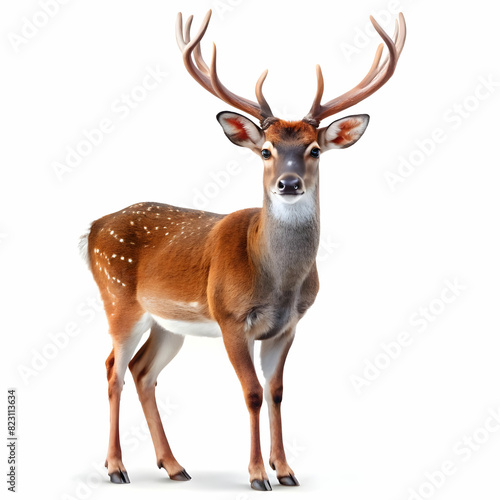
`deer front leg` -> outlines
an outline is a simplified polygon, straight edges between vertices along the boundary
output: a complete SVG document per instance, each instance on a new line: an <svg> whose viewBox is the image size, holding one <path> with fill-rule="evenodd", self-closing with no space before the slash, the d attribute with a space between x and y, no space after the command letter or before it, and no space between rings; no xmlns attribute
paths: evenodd
<svg viewBox="0 0 500 500"><path fill-rule="evenodd" d="M225 346L230 360L240 381L243 391L250 418L251 444L251 448L249 468L251 487L256 490L269 491L272 489L266 472L261 452L260 439L259 417L263 399L263 390L257 377L253 361L253 341L249 341L242 332L231 330L227 330L223 328L222 331Z"/></svg>
<svg viewBox="0 0 500 500"><path fill-rule="evenodd" d="M282 436L281 405L283 390L283 372L286 358L294 338L294 329L286 332L278 337L262 341L261 350L261 360L263 372L266 380L265 393L265 397L268 405L271 435L271 442L270 465L276 471L278 480L282 485L291 486L298 486L299 483L292 470L289 466L286 459Z"/></svg>

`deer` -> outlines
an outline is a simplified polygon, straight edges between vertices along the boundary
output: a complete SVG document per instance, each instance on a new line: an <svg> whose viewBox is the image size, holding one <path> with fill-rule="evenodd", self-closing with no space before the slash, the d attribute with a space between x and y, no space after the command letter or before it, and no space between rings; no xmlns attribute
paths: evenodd
<svg viewBox="0 0 500 500"><path fill-rule="evenodd" d="M283 442L281 412L284 366L300 320L314 303L319 287L316 259L319 245L319 157L328 150L348 148L358 141L367 128L369 116L365 114L349 115L320 128L321 121L362 101L383 86L392 77L405 42L406 28L404 17L400 12L392 39L371 16L371 22L383 41L377 48L371 68L359 84L343 94L323 104L324 82L320 65L316 66L317 89L311 108L302 120L286 121L274 116L262 90L267 70L259 78L255 88L256 102L237 95L223 85L217 74L215 44L210 66L204 60L200 46L212 16L210 10L204 18L197 34L191 39L192 15L184 24L181 12L176 19L176 38L187 71L200 86L227 104L258 120L258 124L244 115L230 111L219 112L217 119L228 139L237 146L248 148L263 160L263 207L244 209L225 215L153 202L138 203L95 220L80 241L80 250L100 291L112 341L112 350L106 361L110 415L109 445L105 465L112 483L125 484L131 482L122 460L119 430L120 401L126 370L130 369L152 438L158 467L165 469L171 480L186 481L192 478L174 457L162 425L155 394L158 375L179 352L187 335L221 337L230 362L240 382L250 421L250 446L249 479L252 489L264 491L272 489L262 457L259 418L264 399L268 405L271 443L269 463L282 486L298 486L299 482L287 461ZM254 345L259 342L264 385L260 383L254 363ZM138 350L139 344L146 331L150 334ZM385 44L388 55L381 59Z"/></svg>

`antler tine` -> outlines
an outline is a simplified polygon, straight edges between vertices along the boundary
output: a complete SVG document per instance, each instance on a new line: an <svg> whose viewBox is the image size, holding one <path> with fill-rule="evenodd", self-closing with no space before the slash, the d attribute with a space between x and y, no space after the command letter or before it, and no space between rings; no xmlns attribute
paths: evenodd
<svg viewBox="0 0 500 500"><path fill-rule="evenodd" d="M361 89L373 80L377 73L377 68L379 71L379 63L383 52L384 44L380 44L377 48L373 62L371 67L369 71L365 77L358 85ZM387 63L387 57L381 65L381 68Z"/></svg>
<svg viewBox="0 0 500 500"><path fill-rule="evenodd" d="M180 50L183 51L186 45L183 34L182 29L182 25L183 23L182 18L182 14L180 11L177 15L175 28L176 34L176 38L177 44Z"/></svg>
<svg viewBox="0 0 500 500"><path fill-rule="evenodd" d="M399 22L399 33L397 45L398 53L398 59L400 55L404 46L404 45L406 38L406 24L405 20L404 15L400 12L398 16Z"/></svg>
<svg viewBox="0 0 500 500"><path fill-rule="evenodd" d="M378 46L372 66L369 71L365 77L358 85L358 87L362 88L372 81L382 69L386 66L389 59L388 54L378 68L384 45L383 43ZM395 24L395 28L393 36L394 43L396 44L399 34L399 24L396 20Z"/></svg>
<svg viewBox="0 0 500 500"><path fill-rule="evenodd" d="M214 95L218 97L210 82L210 78L201 71L193 62L191 55L194 49L199 43L207 30L211 15L211 10L209 10L203 20L199 30L195 37L187 42L182 33L182 15L180 12L177 17L176 32L177 42L183 56L184 64L190 74L201 86ZM186 37L189 38L189 30L186 30ZM189 19L185 26L188 27Z"/></svg>
<svg viewBox="0 0 500 500"><path fill-rule="evenodd" d="M262 115L266 117L272 117L273 114L269 105L263 94L262 87L268 73L267 68L261 75L257 81L255 89L255 93L262 112Z"/></svg>
<svg viewBox="0 0 500 500"><path fill-rule="evenodd" d="M192 15L190 15L187 20L184 29L184 39L186 44L188 44L190 41L190 32L192 23L194 16Z"/></svg>
<svg viewBox="0 0 500 500"><path fill-rule="evenodd" d="M227 103L243 111L248 113L262 121L273 114L268 115L261 107L254 102L233 93L224 86L217 75L216 52L216 45L213 43L212 61L210 67L210 77L213 87L219 98L220 98ZM267 108L269 108L266 101Z"/></svg>
<svg viewBox="0 0 500 500"><path fill-rule="evenodd" d="M369 17L375 29L379 34L385 43L388 49L388 53L386 61L384 61L384 65L387 64L387 71L388 75L384 73L384 77L387 76L387 80L392 75L396 66L398 56L397 55L397 51L395 43L372 16ZM397 25L397 21L395 21L396 27L396 33L399 31ZM380 70L384 69L382 65Z"/></svg>
<svg viewBox="0 0 500 500"><path fill-rule="evenodd" d="M257 103L237 95L227 89L221 82L217 75L216 58L216 48L214 43L213 49L212 60L210 67L205 62L202 55L200 43L207 29L211 15L211 10L209 10L202 22L199 31L193 39L190 39L190 31L192 20L191 15L186 22L183 34L182 18L182 14L178 13L176 24L176 33L177 43L182 53L185 66L188 71L195 80L204 88L217 97L229 104L257 118L262 122L267 118L273 117L270 107L263 95L262 88L263 83L267 74L267 69L257 81L256 89Z"/></svg>
<svg viewBox="0 0 500 500"><path fill-rule="evenodd" d="M312 106L309 112L304 119L318 126L321 120L356 104L373 93L385 84L393 74L398 60L404 45L406 34L406 26L403 14L399 13L399 19L396 23L393 41L371 15L370 19L373 25L388 49L388 55L380 65L380 60L382 53L384 44L380 44L377 49L375 55L374 60L369 71L359 84L349 91L336 98L329 101L323 105L320 102L322 95L322 89L320 90L320 77L321 69L318 73L318 89ZM321 86L323 85L321 76Z"/></svg>
<svg viewBox="0 0 500 500"><path fill-rule="evenodd" d="M316 67L317 85L317 89L315 97L311 108L308 114L305 119L313 122L315 126L319 126L319 122L316 121L313 117L320 113L321 107L321 100L323 95L324 89L324 80L321 68L319 64Z"/></svg>
<svg viewBox="0 0 500 500"><path fill-rule="evenodd" d="M179 48L183 51L186 46L190 41L190 32L193 19L193 15L189 16L184 27L184 33L182 27L182 14L178 13L176 28L176 35L177 41ZM208 67L202 57L200 44L197 44L194 49L194 58L195 62L200 70L208 76L210 72Z"/></svg>
<svg viewBox="0 0 500 500"><path fill-rule="evenodd" d="M391 72L388 76L384 72L389 64L390 58L390 53L386 56L383 62L380 66L379 71L375 73L369 81L365 82L365 86L373 80L376 84L380 84L378 82L387 76L387 78L380 86L384 84L393 74L396 66L396 64L399 59L401 52L403 48L406 36L406 27L404 17L400 12L399 23L396 19L395 26L396 24L395 31L393 38L395 49L394 65Z"/></svg>

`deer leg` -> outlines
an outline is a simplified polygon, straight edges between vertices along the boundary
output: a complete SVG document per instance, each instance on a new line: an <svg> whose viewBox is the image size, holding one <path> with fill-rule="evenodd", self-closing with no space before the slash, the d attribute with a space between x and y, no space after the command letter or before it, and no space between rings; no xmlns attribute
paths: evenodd
<svg viewBox="0 0 500 500"><path fill-rule="evenodd" d="M271 439L270 466L276 471L278 480L282 485L291 486L298 486L299 482L295 477L294 473L288 464L286 459L282 436L281 405L283 390L283 372L286 358L293 341L294 335L294 331L289 331L284 334L276 338L263 340L261 346L261 360L264 376L266 380L265 391L265 396L269 412Z"/></svg>
<svg viewBox="0 0 500 500"><path fill-rule="evenodd" d="M256 374L253 359L253 341L250 341L243 336L231 335L224 336L224 328L223 330L223 337L225 346L230 360L240 381L243 391L250 418L251 444L251 448L249 468L251 487L256 490L269 491L272 489L267 475L261 453L259 421L260 411L263 399L263 390Z"/></svg>
<svg viewBox="0 0 500 500"><path fill-rule="evenodd" d="M174 457L165 434L156 402L155 393L156 380L161 371L178 353L184 341L184 336L174 334L162 328L155 323L152 327L150 336L129 364L135 383L139 397L154 444L158 467L166 470L170 478L174 480L185 481L192 479Z"/></svg>
<svg viewBox="0 0 500 500"><path fill-rule="evenodd" d="M124 338L115 334L115 329L111 327L110 331L113 338L113 348L109 356L106 361L108 384L108 395L110 407L110 431L108 451L105 466L107 467L111 482L121 484L130 482L127 472L123 464L119 432L119 413L121 393L124 385L124 377L127 366L143 334L149 327L149 321L144 317L134 322L133 326L129 329L128 335ZM123 332L123 325L120 331Z"/></svg>

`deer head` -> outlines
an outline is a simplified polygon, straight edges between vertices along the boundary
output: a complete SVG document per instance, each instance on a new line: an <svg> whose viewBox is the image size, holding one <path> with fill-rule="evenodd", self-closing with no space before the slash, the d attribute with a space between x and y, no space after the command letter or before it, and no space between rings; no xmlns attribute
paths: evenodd
<svg viewBox="0 0 500 500"><path fill-rule="evenodd" d="M202 57L200 42L206 31L212 13L208 11L196 36L191 41L190 32L193 16L188 18L183 30L182 13L178 14L176 30L177 40L187 70L200 85L215 96L234 107L258 119L260 126L244 116L233 112L221 112L216 116L227 137L236 145L248 148L263 158L264 167L265 198L279 203L294 204L304 198L305 194L316 191L318 180L318 167L320 155L328 150L346 148L357 142L365 131L370 117L365 114L353 115L335 121L325 127L319 127L322 120L360 102L384 85L393 74L405 41L406 29L404 18L400 12L392 40L374 19L370 17L372 24L383 40L388 49L388 56L380 62L384 44L379 44L370 70L357 86L342 95L322 104L324 84L321 68L317 66L317 91L310 110L301 121L284 121L274 116L262 92L263 83L267 75L267 69L258 79L255 90L257 103L236 95L224 86L217 75L216 62L216 48L214 43L211 65L207 65Z"/></svg>

